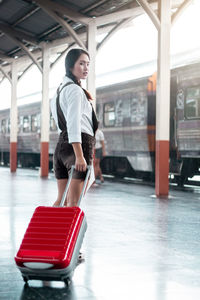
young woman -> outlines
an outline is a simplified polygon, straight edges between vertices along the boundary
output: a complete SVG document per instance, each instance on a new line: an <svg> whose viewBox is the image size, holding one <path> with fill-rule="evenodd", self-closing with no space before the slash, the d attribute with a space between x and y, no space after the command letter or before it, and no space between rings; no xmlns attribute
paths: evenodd
<svg viewBox="0 0 200 300"><path fill-rule="evenodd" d="M58 188L58 196L54 206L58 206L62 198L67 182L72 165L75 165L75 168L67 197L65 200L65 206L76 206L80 196L86 174L86 169L87 165L92 165L93 153L95 142L95 133L98 126L95 114L91 102L90 104L91 97L89 93L81 87L81 80L88 77L90 58L88 52L82 49L73 49L68 52L65 62L66 75L57 91L57 93L51 101L51 108L52 114L57 125L61 132L59 138L54 154L54 170Z"/></svg>

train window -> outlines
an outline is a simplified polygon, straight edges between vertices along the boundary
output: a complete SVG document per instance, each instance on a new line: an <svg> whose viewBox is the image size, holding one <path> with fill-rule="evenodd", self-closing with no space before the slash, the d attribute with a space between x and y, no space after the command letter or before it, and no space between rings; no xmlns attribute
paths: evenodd
<svg viewBox="0 0 200 300"><path fill-rule="evenodd" d="M102 113L103 106L102 105L98 103L97 105L96 103L96 115L98 120L100 124L98 125L103 126L103 111Z"/></svg>
<svg viewBox="0 0 200 300"><path fill-rule="evenodd" d="M99 121L100 117L100 104L96 104L96 115Z"/></svg>
<svg viewBox="0 0 200 300"><path fill-rule="evenodd" d="M23 132L29 132L30 130L30 126L29 126L30 124L29 120L29 116L24 116L23 119Z"/></svg>
<svg viewBox="0 0 200 300"><path fill-rule="evenodd" d="M200 87L192 87L187 89L186 94L185 117L189 119L195 118L199 118L200 116Z"/></svg>
<svg viewBox="0 0 200 300"><path fill-rule="evenodd" d="M38 119L36 113L35 115L31 115L31 130L32 132L36 132L38 128Z"/></svg>
<svg viewBox="0 0 200 300"><path fill-rule="evenodd" d="M114 102L110 103L108 103L104 104L104 125L108 127L109 126L113 126L115 123L115 109Z"/></svg>
<svg viewBox="0 0 200 300"><path fill-rule="evenodd" d="M19 133L22 133L23 131L23 116L20 116L19 119Z"/></svg>
<svg viewBox="0 0 200 300"><path fill-rule="evenodd" d="M134 94L132 95L130 103L130 107L131 123L136 123L140 125L144 125L146 124L147 116L147 100L146 95L142 92L138 92L140 93Z"/></svg>
<svg viewBox="0 0 200 300"><path fill-rule="evenodd" d="M123 125L123 120L124 118L123 111L124 113L123 109L124 109L122 100L120 99L119 98L116 102L116 120L115 125L120 127L121 126Z"/></svg>
<svg viewBox="0 0 200 300"><path fill-rule="evenodd" d="M56 131L57 129L57 127L52 115L51 113L50 120L50 130L52 131Z"/></svg>
<svg viewBox="0 0 200 300"><path fill-rule="evenodd" d="M5 134L6 132L6 119L3 119L1 122L1 133Z"/></svg>

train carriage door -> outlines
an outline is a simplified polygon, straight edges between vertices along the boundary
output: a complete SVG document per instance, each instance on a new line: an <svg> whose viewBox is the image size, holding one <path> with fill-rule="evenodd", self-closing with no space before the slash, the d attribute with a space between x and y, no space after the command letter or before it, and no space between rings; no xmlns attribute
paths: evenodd
<svg viewBox="0 0 200 300"><path fill-rule="evenodd" d="M179 96L177 92L178 87L177 86L177 75L172 73L174 72L172 71L170 83L170 152L170 156L169 173L175 175L180 175L182 167L182 163L179 159L179 155L177 143L177 132L178 128L177 123L178 113L177 108L178 110L178 98Z"/></svg>
<svg viewBox="0 0 200 300"><path fill-rule="evenodd" d="M176 152L176 143L177 145L176 136L177 131L176 116L176 108L177 90L177 80L175 75L173 76L172 74L170 84L170 154L172 151L172 153Z"/></svg>
<svg viewBox="0 0 200 300"><path fill-rule="evenodd" d="M148 115L147 113L148 118L147 120L148 126L154 126L154 130L155 129L156 111L156 91L157 73L156 71L153 75L148 78L148 84L147 88L148 92Z"/></svg>
<svg viewBox="0 0 200 300"><path fill-rule="evenodd" d="M156 123L156 91L157 77L157 73L156 71L153 75L148 78L147 93L148 104L147 115L147 129L148 139L149 153L150 153L152 168L154 174L155 172L155 145Z"/></svg>

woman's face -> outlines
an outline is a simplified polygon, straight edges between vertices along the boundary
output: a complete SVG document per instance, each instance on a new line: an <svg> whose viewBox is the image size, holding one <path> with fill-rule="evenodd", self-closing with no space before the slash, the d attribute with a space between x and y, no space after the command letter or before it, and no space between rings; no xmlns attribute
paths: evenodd
<svg viewBox="0 0 200 300"><path fill-rule="evenodd" d="M88 75L89 69L89 56L84 53L82 53L74 65L73 69L71 70L73 75L75 76L78 81L81 79L86 79Z"/></svg>

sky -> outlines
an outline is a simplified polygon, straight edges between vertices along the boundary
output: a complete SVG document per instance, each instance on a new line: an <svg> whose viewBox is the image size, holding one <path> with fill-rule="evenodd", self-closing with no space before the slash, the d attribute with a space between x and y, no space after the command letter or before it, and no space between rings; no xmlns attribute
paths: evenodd
<svg viewBox="0 0 200 300"><path fill-rule="evenodd" d="M102 74L123 68L154 60L157 58L157 30L147 15L144 14L130 22L129 27L119 30L100 50L97 54L96 63L97 87L98 85L98 77L103 77ZM192 50L196 49L196 52L200 60L200 37L199 32L200 24L200 20L199 16L200 12L200 0L193 0L192 4L185 10L173 26L171 30L171 55L179 55L184 52L193 53ZM30 69L19 82L17 94L18 98L18 106L28 101L31 102L41 100L41 95L37 94L32 96L30 94L41 91L42 87L42 77L40 72L35 66ZM61 81L64 75L64 60L61 60L52 70L50 74L50 98L52 94ZM11 96L10 89L10 83L6 78L0 85L0 109L4 109L10 107L10 100ZM123 75L123 80L128 80L128 74ZM96 37L98 41L102 39L104 35Z"/></svg>

